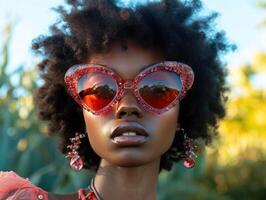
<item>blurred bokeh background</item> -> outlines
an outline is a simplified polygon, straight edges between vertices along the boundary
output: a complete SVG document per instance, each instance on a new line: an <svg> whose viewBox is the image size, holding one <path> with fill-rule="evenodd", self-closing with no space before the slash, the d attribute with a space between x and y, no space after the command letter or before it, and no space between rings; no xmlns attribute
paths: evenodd
<svg viewBox="0 0 266 200"><path fill-rule="evenodd" d="M160 176L158 190L159 200L259 200L266 199L266 30L266 0L203 0L205 7L205 12L216 11L220 13L217 22L217 29L225 30L229 39L237 45L237 50L221 57L229 69L229 75L227 83L230 88L228 93L229 99L227 105L227 116L219 125L220 136L214 142L203 154L199 156L197 166L191 170L185 170L181 164L177 164L171 172L163 172ZM76 191L80 187L86 187L92 174L87 172L76 173L69 169L67 161L57 150L57 139L48 137L46 124L38 120L33 103L33 91L40 83L35 66L39 58L35 58L30 51L31 40L42 34L48 34L48 26L56 21L57 16L52 8L62 4L64 0L48 0L44 1L28 0L21 1L15 0L0 0L0 135L0 170L12 170L24 177L29 177L33 183L49 191L64 193Z"/></svg>

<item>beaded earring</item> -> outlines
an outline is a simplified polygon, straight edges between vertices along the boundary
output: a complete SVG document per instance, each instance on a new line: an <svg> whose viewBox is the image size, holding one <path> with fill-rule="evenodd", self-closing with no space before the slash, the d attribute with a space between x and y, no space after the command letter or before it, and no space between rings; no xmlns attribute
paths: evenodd
<svg viewBox="0 0 266 200"><path fill-rule="evenodd" d="M194 144L193 139L192 139L188 137L186 132L182 128L180 129L184 139L183 142L184 151L183 152L179 154L179 157L183 159L183 165L187 168L193 168L196 162L197 155L194 152L194 151L197 146Z"/></svg>
<svg viewBox="0 0 266 200"><path fill-rule="evenodd" d="M78 152L79 147L80 147L82 137L83 138L87 136L84 134L75 133L75 137L71 138L70 137L71 144L67 146L68 150L69 148L70 150L65 157L69 159L70 161L70 167L75 170L78 171L80 171L83 167L84 163Z"/></svg>

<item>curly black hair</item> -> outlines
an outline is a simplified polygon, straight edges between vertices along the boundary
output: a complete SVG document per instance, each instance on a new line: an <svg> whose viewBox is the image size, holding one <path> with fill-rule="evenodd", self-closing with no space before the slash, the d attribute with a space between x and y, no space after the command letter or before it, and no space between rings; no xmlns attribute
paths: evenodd
<svg viewBox="0 0 266 200"><path fill-rule="evenodd" d="M217 12L206 15L200 15L203 7L200 0L165 0L157 1L125 7L115 0L67 0L67 5L58 7L57 11L60 15L60 20L50 27L51 35L41 36L33 41L32 49L44 59L38 65L44 84L36 91L35 100L41 120L48 120L49 132L59 134L61 138L60 149L65 155L70 138L77 132L84 132L85 124L82 113L82 108L68 95L64 81L65 72L71 66L78 63L84 63L92 54L108 52L113 43L118 41L122 48L127 49L126 39L131 39L144 48L157 50L163 53L165 60L173 60L185 63L193 67L195 78L193 86L185 98L181 101L179 121L181 127L185 129L189 137L195 139L201 138L207 146L217 134L217 121L226 114L224 109L226 86L225 81L226 71L220 57L232 47L228 42L223 31L216 31L214 20L217 16ZM170 170L174 162L181 159L176 155L183 149L181 134L177 134L172 146L162 157L160 169ZM79 151L85 162L85 169L97 170L101 158L94 152L87 138L82 143Z"/></svg>

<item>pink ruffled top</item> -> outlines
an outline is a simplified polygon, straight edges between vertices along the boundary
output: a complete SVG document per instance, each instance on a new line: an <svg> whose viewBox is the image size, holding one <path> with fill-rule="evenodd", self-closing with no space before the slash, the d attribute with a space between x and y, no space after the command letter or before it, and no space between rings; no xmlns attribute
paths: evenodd
<svg viewBox="0 0 266 200"><path fill-rule="evenodd" d="M15 173L15 172L12 171L8 172L0 172L0 200L48 200L48 193L40 188L32 184L27 178L25 179L19 176ZM89 192L86 196L84 193L84 190L80 189L78 193L79 195L79 199L82 200L97 200L93 192Z"/></svg>

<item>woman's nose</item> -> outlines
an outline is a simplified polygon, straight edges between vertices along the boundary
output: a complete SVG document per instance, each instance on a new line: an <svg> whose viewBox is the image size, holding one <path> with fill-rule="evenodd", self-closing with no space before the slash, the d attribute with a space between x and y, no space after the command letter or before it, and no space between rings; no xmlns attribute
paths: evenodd
<svg viewBox="0 0 266 200"><path fill-rule="evenodd" d="M131 117L142 118L143 116L143 111L140 107L135 97L132 92L133 91L126 91L126 93L125 94L117 104L118 104L116 108L116 112L115 114L117 119L125 118L127 117Z"/></svg>

